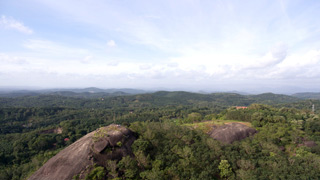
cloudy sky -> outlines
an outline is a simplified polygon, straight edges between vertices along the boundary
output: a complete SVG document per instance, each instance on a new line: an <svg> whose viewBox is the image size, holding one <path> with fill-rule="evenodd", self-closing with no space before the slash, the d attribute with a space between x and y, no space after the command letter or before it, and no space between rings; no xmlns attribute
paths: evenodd
<svg viewBox="0 0 320 180"><path fill-rule="evenodd" d="M150 89L221 91L274 92L320 91L320 0L261 0L257 1L235 0L163 0L159 1L147 0L66 0L61 1L43 0L0 0L0 87L35 87L42 88L65 87L133 88Z"/></svg>

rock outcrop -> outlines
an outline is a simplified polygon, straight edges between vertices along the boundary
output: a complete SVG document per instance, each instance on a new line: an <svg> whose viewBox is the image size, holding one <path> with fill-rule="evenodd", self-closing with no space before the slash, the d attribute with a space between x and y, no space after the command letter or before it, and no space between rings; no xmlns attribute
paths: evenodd
<svg viewBox="0 0 320 180"><path fill-rule="evenodd" d="M257 131L253 128L252 128L240 123L229 123L231 124L227 124L220 126L213 126L212 130L209 133L210 137L211 137L221 142L226 144L230 144L234 142L234 141L238 141L250 136L256 133Z"/></svg>
<svg viewBox="0 0 320 180"><path fill-rule="evenodd" d="M316 146L318 145L314 142L316 141L307 140L302 138L302 143L297 145L300 147L301 146L311 147L311 148Z"/></svg>
<svg viewBox="0 0 320 180"><path fill-rule="evenodd" d="M303 145L307 147L314 147L318 145L313 141L306 141L302 143L304 144Z"/></svg>
<svg viewBox="0 0 320 180"><path fill-rule="evenodd" d="M81 173L88 171L86 170L96 164L104 166L107 160L119 160L123 157L128 155L132 155L131 146L136 138L133 132L122 126L113 124L108 126L100 128L86 135L60 152L55 156L53 157L29 178L29 180L58 180L70 180L76 175L85 176Z"/></svg>
<svg viewBox="0 0 320 180"><path fill-rule="evenodd" d="M93 139L93 145L92 147L93 153L92 153L95 160L95 163L102 166L106 166L107 159L108 160L121 160L122 157L127 156L133 156L131 148L132 143L134 142L136 138L135 137L132 131L122 126L118 125L109 125L111 126L103 127L101 128L96 131L92 139Z"/></svg>
<svg viewBox="0 0 320 180"><path fill-rule="evenodd" d="M50 129L41 131L38 133L43 134L61 134L63 131L63 129L59 127L59 128Z"/></svg>

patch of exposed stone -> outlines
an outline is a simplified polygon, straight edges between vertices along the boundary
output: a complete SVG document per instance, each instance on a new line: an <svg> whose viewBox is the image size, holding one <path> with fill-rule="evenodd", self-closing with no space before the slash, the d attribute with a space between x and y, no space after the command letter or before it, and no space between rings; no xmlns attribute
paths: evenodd
<svg viewBox="0 0 320 180"><path fill-rule="evenodd" d="M234 142L234 141L238 141L253 135L258 132L253 128L252 128L240 123L229 123L231 124L227 124L220 126L213 126L211 131L209 133L210 137L211 137L221 142L226 144L230 144Z"/></svg>
<svg viewBox="0 0 320 180"><path fill-rule="evenodd" d="M51 129L41 131L40 134L61 134L63 130L62 129L61 127L57 128Z"/></svg>
<svg viewBox="0 0 320 180"><path fill-rule="evenodd" d="M113 124L108 126L100 128L99 129L88 134L81 138L77 141L66 148L53 157L31 176L28 180L39 180L37 179L46 180L69 180L78 175L82 180L94 165L98 165L106 167L109 160L113 160L117 161L123 159L121 158L128 155L133 156L131 148L132 143L134 142L136 138L133 132L122 126Z"/></svg>
<svg viewBox="0 0 320 180"><path fill-rule="evenodd" d="M314 147L318 145L314 142L315 141L304 139L306 138L301 138L302 142L303 143L298 144L299 148L301 146L311 147Z"/></svg>
<svg viewBox="0 0 320 180"><path fill-rule="evenodd" d="M314 147L318 145L313 141L306 141L302 143L304 144L303 145L307 147Z"/></svg>
<svg viewBox="0 0 320 180"><path fill-rule="evenodd" d="M93 144L92 146L94 159L96 159L96 163L99 165L106 166L107 159L108 160L121 160L122 157L127 156L133 156L131 148L132 143L136 140L136 138L133 133L133 132L126 128L122 126L114 124L101 128L97 130L93 137Z"/></svg>

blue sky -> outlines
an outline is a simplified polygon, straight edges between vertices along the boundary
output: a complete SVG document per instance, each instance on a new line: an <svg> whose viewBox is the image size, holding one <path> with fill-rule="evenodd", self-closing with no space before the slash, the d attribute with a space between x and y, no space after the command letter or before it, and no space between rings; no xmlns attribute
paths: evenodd
<svg viewBox="0 0 320 180"><path fill-rule="evenodd" d="M179 0L164 0L160 1L140 0L135 1L123 0L67 0L63 1L41 0L2 0L0 6L0 87L36 87L43 88L66 87L135 88L152 89L222 91L277 92L320 91L320 1L276 0L247 1L243 0L234 1L212 0L205 1Z"/></svg>

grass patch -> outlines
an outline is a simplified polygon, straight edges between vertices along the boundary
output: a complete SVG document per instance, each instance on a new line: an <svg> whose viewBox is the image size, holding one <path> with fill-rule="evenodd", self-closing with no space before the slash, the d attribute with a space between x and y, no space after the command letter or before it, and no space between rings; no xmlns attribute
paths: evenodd
<svg viewBox="0 0 320 180"><path fill-rule="evenodd" d="M92 138L94 142L95 142L104 137L108 137L109 135L109 133L116 131L121 131L118 129L120 128L114 125L109 125L111 126L103 127L97 130L94 134Z"/></svg>

